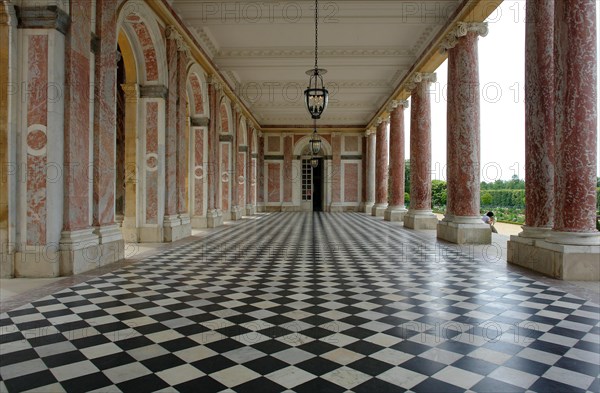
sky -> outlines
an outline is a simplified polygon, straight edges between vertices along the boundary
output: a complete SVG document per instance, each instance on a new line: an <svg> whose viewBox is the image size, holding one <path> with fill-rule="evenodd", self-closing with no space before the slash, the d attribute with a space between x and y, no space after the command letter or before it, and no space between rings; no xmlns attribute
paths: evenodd
<svg viewBox="0 0 600 393"><path fill-rule="evenodd" d="M479 38L479 75L482 94L480 98L481 114L481 181L492 182L497 179L507 180L516 174L520 179L525 179L524 92L524 49L525 27L525 0L505 0L501 5L488 19L489 34ZM431 86L432 109L432 179L445 180L446 150L446 109L447 65L445 61L436 72L437 82ZM406 141L409 140L410 116L405 116ZM406 148L406 158L410 157L408 142ZM600 177L600 160L598 160L597 173ZM596 18L600 18L599 11ZM600 27L600 21L596 24Z"/></svg>

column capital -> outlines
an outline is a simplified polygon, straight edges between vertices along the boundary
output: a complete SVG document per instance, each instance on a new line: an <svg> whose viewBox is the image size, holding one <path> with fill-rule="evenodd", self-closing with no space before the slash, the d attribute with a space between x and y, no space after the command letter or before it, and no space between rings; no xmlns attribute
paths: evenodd
<svg viewBox="0 0 600 393"><path fill-rule="evenodd" d="M377 132L376 131L375 127L372 127L368 128L365 132L365 137L370 137L368 136L373 135Z"/></svg>
<svg viewBox="0 0 600 393"><path fill-rule="evenodd" d="M378 117L377 121L377 125L379 125L383 123L388 121L389 118L389 114L385 115L383 115L379 117Z"/></svg>
<svg viewBox="0 0 600 393"><path fill-rule="evenodd" d="M457 43L459 38L466 36L470 32L474 32L483 37L485 37L488 33L488 26L487 22L458 22L456 26L448 33L442 42L440 46L440 53L445 54L448 50L453 48Z"/></svg>
<svg viewBox="0 0 600 393"><path fill-rule="evenodd" d="M125 97L126 102L134 103L138 103L137 102L140 96L140 91L139 87L137 83L126 83L120 85L123 90Z"/></svg>
<svg viewBox="0 0 600 393"><path fill-rule="evenodd" d="M207 82L208 84L213 86L217 93L222 93L223 89L223 86L219 78L214 74L210 74L207 78Z"/></svg>
<svg viewBox="0 0 600 393"><path fill-rule="evenodd" d="M411 91L415 89L417 84L423 82L429 82L434 83L437 81L437 77L435 73L424 73L416 72L409 78L406 87L409 91Z"/></svg>
<svg viewBox="0 0 600 393"><path fill-rule="evenodd" d="M408 108L409 107L409 103L408 100L392 100L388 106L388 112L390 112L390 113L394 110L399 107L401 107L404 109Z"/></svg>

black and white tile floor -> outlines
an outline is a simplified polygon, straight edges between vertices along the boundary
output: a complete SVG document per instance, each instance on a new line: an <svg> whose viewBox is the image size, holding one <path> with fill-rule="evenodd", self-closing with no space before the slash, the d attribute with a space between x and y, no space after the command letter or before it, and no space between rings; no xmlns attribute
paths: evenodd
<svg viewBox="0 0 600 393"><path fill-rule="evenodd" d="M112 391L268 392L283 391L312 392L464 392L587 392L600 392L600 312L599 306L509 270L491 267L489 261L448 246L425 244L418 234L361 214L322 214L280 213L249 221L77 285L0 315L0 390L13 392L30 390L51 392Z"/></svg>

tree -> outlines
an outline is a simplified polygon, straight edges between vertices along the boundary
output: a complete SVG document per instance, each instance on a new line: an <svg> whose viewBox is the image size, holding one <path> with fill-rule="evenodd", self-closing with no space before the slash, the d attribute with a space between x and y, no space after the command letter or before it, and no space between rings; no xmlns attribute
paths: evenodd
<svg viewBox="0 0 600 393"><path fill-rule="evenodd" d="M447 199L447 185L445 181L439 180L432 180L432 206L445 206Z"/></svg>
<svg viewBox="0 0 600 393"><path fill-rule="evenodd" d="M487 192L481 195L481 205L484 206L490 206L492 203L493 198L491 194L488 192Z"/></svg>

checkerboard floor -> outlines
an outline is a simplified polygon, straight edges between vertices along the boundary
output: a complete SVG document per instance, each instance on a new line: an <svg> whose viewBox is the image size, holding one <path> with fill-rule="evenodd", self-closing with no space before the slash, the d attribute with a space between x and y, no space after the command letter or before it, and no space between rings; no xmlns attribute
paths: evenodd
<svg viewBox="0 0 600 393"><path fill-rule="evenodd" d="M491 266L490 261L451 246L425 243L419 234L362 214L280 213L267 215L212 234L196 242L162 252L140 262L79 284L0 315L0 391L136 392L149 391L232 392L398 392L403 391L426 392L600 392L600 306L510 271Z"/></svg>

